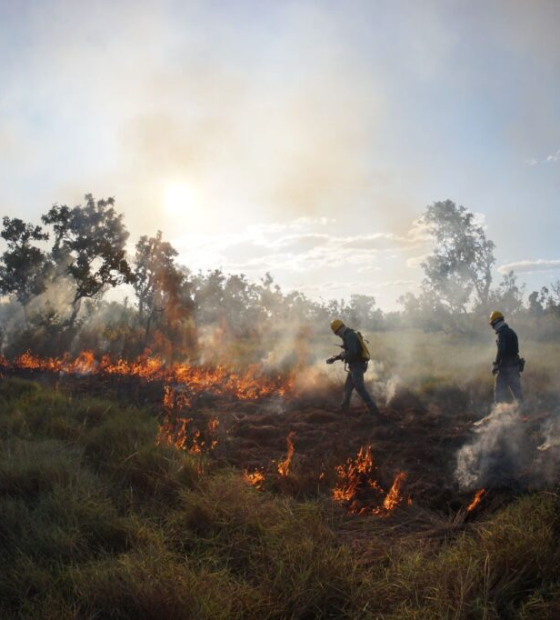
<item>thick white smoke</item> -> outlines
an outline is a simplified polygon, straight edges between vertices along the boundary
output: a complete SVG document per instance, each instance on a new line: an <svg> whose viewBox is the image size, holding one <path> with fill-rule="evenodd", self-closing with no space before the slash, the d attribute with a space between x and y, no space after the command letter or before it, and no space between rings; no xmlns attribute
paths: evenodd
<svg viewBox="0 0 560 620"><path fill-rule="evenodd" d="M528 455L528 446L527 427L520 414L519 407L515 404L499 404L494 406L490 414L473 426L474 439L460 449L457 456L457 464L455 475L461 489L466 490L494 485L507 484L519 479L526 467Z"/></svg>

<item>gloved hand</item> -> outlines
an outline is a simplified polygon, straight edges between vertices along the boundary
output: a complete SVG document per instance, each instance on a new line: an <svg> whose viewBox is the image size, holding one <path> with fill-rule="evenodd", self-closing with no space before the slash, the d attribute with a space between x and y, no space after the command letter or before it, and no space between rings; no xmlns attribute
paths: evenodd
<svg viewBox="0 0 560 620"><path fill-rule="evenodd" d="M336 361L335 357L331 357L326 360L326 363L330 365L334 363Z"/></svg>
<svg viewBox="0 0 560 620"><path fill-rule="evenodd" d="M499 370L499 369L496 363L494 363L492 367L492 373L494 376L498 374Z"/></svg>

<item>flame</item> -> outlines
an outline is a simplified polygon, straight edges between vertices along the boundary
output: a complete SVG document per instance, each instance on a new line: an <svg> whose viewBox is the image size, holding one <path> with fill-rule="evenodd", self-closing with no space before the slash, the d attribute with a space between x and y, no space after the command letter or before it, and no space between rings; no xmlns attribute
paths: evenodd
<svg viewBox="0 0 560 620"><path fill-rule="evenodd" d="M372 446L362 446L354 459L349 458L345 465L337 466L338 483L332 491L333 500L346 504L352 513L363 515L369 514L380 516L386 516L405 501L402 491L407 476L405 472L397 472L390 489L386 494L377 481L377 470L372 452ZM411 505L410 497L406 504Z"/></svg>
<svg viewBox="0 0 560 620"><path fill-rule="evenodd" d="M334 488L332 492L334 500L341 502L350 502L356 497L359 487L368 486L376 491L382 492L382 491L375 479L376 469L371 449L371 445L361 447L355 459L349 458L346 464L336 467L336 471L339 479L339 485Z"/></svg>
<svg viewBox="0 0 560 620"><path fill-rule="evenodd" d="M245 481L259 489L261 488L264 482L265 478L264 474L260 471L249 472L248 470L244 470L243 476Z"/></svg>
<svg viewBox="0 0 560 620"><path fill-rule="evenodd" d="M287 443L287 455L285 460L278 464L277 469L279 474L283 477L287 477L289 473L290 467L293 457L295 451L292 439L294 438L296 434L294 431L290 431L286 439Z"/></svg>
<svg viewBox="0 0 560 620"><path fill-rule="evenodd" d="M185 392L166 384L164 387L164 392L163 405L168 411L186 409L191 408L192 400Z"/></svg>
<svg viewBox="0 0 560 620"><path fill-rule="evenodd" d="M389 512L395 509L398 505L404 501L404 499L401 493L402 487L408 475L404 472L398 472L388 493L383 502L383 507L385 511Z"/></svg>
<svg viewBox="0 0 560 620"><path fill-rule="evenodd" d="M193 398L205 393L234 398L243 401L260 399L271 396L284 396L292 391L293 383L292 378L265 374L260 365L251 365L243 374L223 365L211 366L199 366L186 363L167 365L158 357L145 354L132 361L121 358L113 360L108 356L103 356L97 361L92 351L82 351L74 360L66 355L59 358L42 358L27 352L12 361L0 358L0 365L6 368L21 369L78 375L95 374L122 377L136 377L148 382L161 381L166 384L166 392L164 396L164 406L169 407L174 403L174 408L186 408L191 406Z"/></svg>
<svg viewBox="0 0 560 620"><path fill-rule="evenodd" d="M472 511L481 503L482 499L482 497L486 494L486 490L483 488L479 490L478 490L475 495L473 499L469 505L467 509L467 513Z"/></svg>
<svg viewBox="0 0 560 620"><path fill-rule="evenodd" d="M187 426L192 420L192 418L177 418L172 421L168 416L162 425L160 425L156 441L156 445L169 445L174 447L178 450L184 449L187 442Z"/></svg>
<svg viewBox="0 0 560 620"><path fill-rule="evenodd" d="M199 428L194 430L189 434L186 427L194 420L191 418L185 418L173 416L172 412L168 412L165 421L160 425L156 439L156 445L169 445L179 450L184 450L194 455L201 455L205 452L212 452L219 443L215 437L219 424L218 420L209 420L206 431L203 435Z"/></svg>

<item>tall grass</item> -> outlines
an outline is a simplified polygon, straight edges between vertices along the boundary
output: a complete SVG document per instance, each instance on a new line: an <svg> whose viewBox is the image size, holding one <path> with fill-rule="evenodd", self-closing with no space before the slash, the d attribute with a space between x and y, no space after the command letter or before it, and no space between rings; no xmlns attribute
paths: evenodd
<svg viewBox="0 0 560 620"><path fill-rule="evenodd" d="M443 539L429 538L405 527L406 536L394 536L395 522L371 517L372 528L353 538L341 533L348 518L324 496L302 502L290 496L290 486L277 485L274 492L256 490L243 480L241 473L155 443L157 424L152 412L101 400L78 398L21 380L0 380L0 618L54 619L95 618L245 619L318 618L557 618L560 589L560 503L553 493L525 496L484 521Z"/></svg>

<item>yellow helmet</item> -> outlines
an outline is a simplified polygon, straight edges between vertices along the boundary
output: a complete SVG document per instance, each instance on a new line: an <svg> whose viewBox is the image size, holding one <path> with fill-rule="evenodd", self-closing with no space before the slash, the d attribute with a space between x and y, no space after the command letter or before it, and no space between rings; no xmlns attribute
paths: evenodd
<svg viewBox="0 0 560 620"><path fill-rule="evenodd" d="M500 311L494 310L490 315L489 320L489 324L491 325L495 322L499 320L504 320L504 316Z"/></svg>
<svg viewBox="0 0 560 620"><path fill-rule="evenodd" d="M335 333L342 327L344 326L344 325L343 321L339 319L336 319L332 321L330 326L332 331Z"/></svg>

